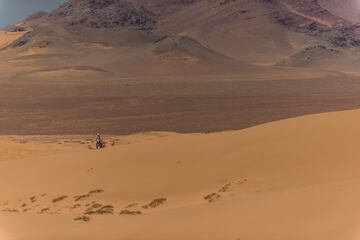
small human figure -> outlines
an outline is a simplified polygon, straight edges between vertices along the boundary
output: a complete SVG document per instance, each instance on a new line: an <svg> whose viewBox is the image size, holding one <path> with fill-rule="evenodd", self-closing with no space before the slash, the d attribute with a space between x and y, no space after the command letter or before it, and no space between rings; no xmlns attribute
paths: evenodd
<svg viewBox="0 0 360 240"><path fill-rule="evenodd" d="M96 139L96 149L100 149L105 147L105 146L100 134L98 133L97 132Z"/></svg>

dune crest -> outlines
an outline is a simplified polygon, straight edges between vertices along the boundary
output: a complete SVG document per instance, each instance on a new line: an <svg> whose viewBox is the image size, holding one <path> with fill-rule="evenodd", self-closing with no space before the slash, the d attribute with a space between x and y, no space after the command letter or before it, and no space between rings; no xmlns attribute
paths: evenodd
<svg viewBox="0 0 360 240"><path fill-rule="evenodd" d="M270 123L243 130L208 134L181 134L161 133L141 134L123 137L107 137L109 148L99 151L91 150L93 142L89 137L78 137L71 141L59 138L14 137L1 140L2 152L22 156L6 159L1 156L0 181L0 223L5 223L3 235L12 239L22 239L22 234L31 234L33 239L47 239L55 234L61 239L96 239L101 236L111 239L126 237L141 239L168 239L170 235L175 239L191 238L214 239L225 237L231 239L247 238L260 239L353 239L357 234L360 208L357 200L360 196L360 191L356 186L360 183L359 162L360 110L313 115ZM46 154L33 153L32 158L30 151L35 146ZM23 157L20 150L29 150L29 157ZM56 146L58 151L51 153L47 149ZM21 235L15 231L20 225L22 229ZM106 230L97 233L99 227ZM46 223L47 228L41 227Z"/></svg>

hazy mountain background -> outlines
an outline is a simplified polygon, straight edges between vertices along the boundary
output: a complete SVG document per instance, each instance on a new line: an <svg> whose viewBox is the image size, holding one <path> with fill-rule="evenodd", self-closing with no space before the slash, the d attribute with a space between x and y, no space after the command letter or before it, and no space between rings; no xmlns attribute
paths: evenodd
<svg viewBox="0 0 360 240"><path fill-rule="evenodd" d="M62 0L0 0L0 27L4 27L28 16L34 12L42 10L47 11L51 10L55 8L60 4L66 1Z"/></svg>
<svg viewBox="0 0 360 240"><path fill-rule="evenodd" d="M126 134L151 131L190 132L210 132L245 128L271 121L315 113L360 108L360 27L357 23L357 0L291 0L71 0L57 8L54 1L13 1L2 3L2 9L12 15L10 9L16 9L17 23L0 30L0 134L90 134L97 133ZM56 9L45 14L35 12L52 6ZM20 9L26 9L31 16L20 16ZM344 4L349 7L338 8Z"/></svg>

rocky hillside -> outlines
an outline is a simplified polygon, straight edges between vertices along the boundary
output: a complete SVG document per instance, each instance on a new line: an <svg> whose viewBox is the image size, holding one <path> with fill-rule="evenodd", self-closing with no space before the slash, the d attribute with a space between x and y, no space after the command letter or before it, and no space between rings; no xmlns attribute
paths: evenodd
<svg viewBox="0 0 360 240"><path fill-rule="evenodd" d="M65 39L70 45L79 40L93 42L95 37L88 38L84 32L91 31L77 28L82 28L114 32L127 30L145 32L158 39L176 36L185 36L192 39L207 48L229 58L253 64L272 65L286 61L287 65L294 63L304 62L303 54L310 58L315 57L317 63L323 66L334 67L328 63L327 54L316 55L317 51L312 51L308 55L308 49L320 49L316 46L322 46L326 49L333 49L342 56L346 55L339 53L350 51L356 55L360 47L360 27L348 13L350 8L355 6L355 0L347 0L343 2L339 0L159 0L155 1L147 0L70 0L51 13L38 13L31 16L22 22L8 28L11 31L31 31L14 45L22 47L30 42L31 38L38 37L38 42L46 42L46 46L51 44L51 40L41 41L40 36L53 36L61 31L50 33L56 28L60 28L63 36L71 35ZM101 37L101 41L106 45L112 45L107 38ZM336 67L349 68L345 60L345 65ZM131 46L132 42L122 42ZM339 6L343 3L342 11ZM110 34L103 32L100 34Z"/></svg>
<svg viewBox="0 0 360 240"><path fill-rule="evenodd" d="M111 28L129 26L141 29L152 29L156 22L152 13L143 7L135 7L131 1L121 0L71 0L61 6L53 12L48 15L48 19L55 21L62 21L72 25L81 25L93 28Z"/></svg>

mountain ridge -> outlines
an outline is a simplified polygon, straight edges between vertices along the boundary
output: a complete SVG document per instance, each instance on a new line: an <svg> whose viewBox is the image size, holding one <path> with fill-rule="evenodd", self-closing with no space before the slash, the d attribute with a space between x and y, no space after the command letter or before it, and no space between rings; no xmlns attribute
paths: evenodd
<svg viewBox="0 0 360 240"><path fill-rule="evenodd" d="M59 42L44 39L56 35L51 28L59 28L68 38L57 36L64 44L73 49L73 43L79 41L93 41L94 37L87 39L77 34L87 28L94 29L94 34L110 34L110 32L120 32L125 30L131 32L142 31L159 39L168 36L185 36L192 39L210 50L237 61L258 65L274 65L291 57L296 59L305 49L321 45L345 53L341 56L346 56L349 51L356 53L354 59L360 58L360 25L334 13L326 7L326 0L235 0L161 0L156 2L147 0L70 0L49 13L37 13L5 30L12 31L29 31L12 46L23 48L34 39L38 38L36 45L51 49L51 43ZM360 69L360 65L351 64L345 60L340 67L335 62L328 64L327 59L317 59L321 68L337 66L338 70ZM104 44L111 44L105 39ZM304 68L310 64L303 64ZM291 62L302 62L296 60Z"/></svg>

